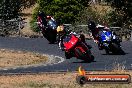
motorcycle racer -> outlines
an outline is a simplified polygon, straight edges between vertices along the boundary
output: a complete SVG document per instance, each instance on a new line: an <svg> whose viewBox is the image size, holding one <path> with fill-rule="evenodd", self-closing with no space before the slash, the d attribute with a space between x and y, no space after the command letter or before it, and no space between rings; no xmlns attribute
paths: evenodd
<svg viewBox="0 0 132 88"><path fill-rule="evenodd" d="M41 30L42 31L44 31L46 26L47 26L46 16L44 12L43 11L39 11L37 19L37 23Z"/></svg>
<svg viewBox="0 0 132 88"><path fill-rule="evenodd" d="M70 30L67 31L69 32L67 35L65 31L65 34L60 38L59 47L60 49L64 50L63 40L65 37L66 36L72 34L73 34L77 37L84 43L88 46L89 49L93 48L90 46L92 45L88 45L85 40L85 36L81 30L79 34L75 33L77 32L73 32Z"/></svg>
<svg viewBox="0 0 132 88"><path fill-rule="evenodd" d="M46 16L44 12L43 11L39 11L37 19L37 23L43 35L49 42L50 43L54 43L56 40L56 36L57 34L56 29L56 25L55 21L53 17L49 15ZM54 31L54 29L55 29L55 30ZM54 38L54 39L53 40L53 38Z"/></svg>

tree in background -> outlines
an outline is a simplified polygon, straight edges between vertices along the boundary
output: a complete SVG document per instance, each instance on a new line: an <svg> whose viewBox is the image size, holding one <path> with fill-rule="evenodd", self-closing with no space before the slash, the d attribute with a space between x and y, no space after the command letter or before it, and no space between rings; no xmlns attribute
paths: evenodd
<svg viewBox="0 0 132 88"><path fill-rule="evenodd" d="M37 1L35 0L0 0L0 19L8 20L14 18L18 18L16 17L20 16L20 14L21 10L28 7L32 5Z"/></svg>
<svg viewBox="0 0 132 88"><path fill-rule="evenodd" d="M71 23L75 22L76 18L79 16L79 12L84 9L88 6L88 1L90 0L39 0L36 2L40 5L39 6L37 10L41 10L45 12L47 15L51 15L54 16L55 19L59 19L61 18L64 23Z"/></svg>
<svg viewBox="0 0 132 88"><path fill-rule="evenodd" d="M4 20L9 19L16 18L18 16L20 8L20 2L19 4L20 0L3 0L2 2L1 0L0 9L1 9L0 12L1 16L0 17L2 19L6 19Z"/></svg>
<svg viewBox="0 0 132 88"><path fill-rule="evenodd" d="M127 27L131 26L129 25L132 24L132 0L106 0L107 2L111 4L111 6L114 8L114 12L113 10L110 15L111 17L111 21L114 21L115 23L115 25L119 26L123 27L121 26Z"/></svg>
<svg viewBox="0 0 132 88"><path fill-rule="evenodd" d="M80 12L88 7L88 1L90 0L37 0L37 2L38 6L34 9L33 14L33 18L31 22L30 21L31 25L31 26L34 31L38 31L39 30L37 24L35 24L37 17L39 11L43 11L47 14L45 15L50 15L54 17L56 20L60 20L63 22L61 23L69 24L73 24L78 18L81 14Z"/></svg>

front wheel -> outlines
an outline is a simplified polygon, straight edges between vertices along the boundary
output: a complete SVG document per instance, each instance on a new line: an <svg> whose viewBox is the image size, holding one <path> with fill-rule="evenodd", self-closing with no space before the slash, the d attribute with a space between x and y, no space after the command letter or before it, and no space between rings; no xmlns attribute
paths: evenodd
<svg viewBox="0 0 132 88"><path fill-rule="evenodd" d="M118 44L114 43L112 43L113 48L112 51L113 49L112 53L117 54L125 54L125 53Z"/></svg>
<svg viewBox="0 0 132 88"><path fill-rule="evenodd" d="M65 51L65 55L66 59L70 59L71 58L70 53L66 52Z"/></svg>

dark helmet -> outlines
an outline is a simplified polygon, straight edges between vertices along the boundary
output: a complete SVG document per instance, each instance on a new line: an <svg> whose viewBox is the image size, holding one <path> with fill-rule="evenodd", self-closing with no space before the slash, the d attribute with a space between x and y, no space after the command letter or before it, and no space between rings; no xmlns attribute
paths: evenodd
<svg viewBox="0 0 132 88"><path fill-rule="evenodd" d="M39 11L38 16L40 16L46 18L46 16L44 12L43 11Z"/></svg>
<svg viewBox="0 0 132 88"><path fill-rule="evenodd" d="M63 22L61 17L57 19L57 25L63 25Z"/></svg>
<svg viewBox="0 0 132 88"><path fill-rule="evenodd" d="M91 31L92 30L96 28L96 25L94 21L89 21L88 23L88 27Z"/></svg>

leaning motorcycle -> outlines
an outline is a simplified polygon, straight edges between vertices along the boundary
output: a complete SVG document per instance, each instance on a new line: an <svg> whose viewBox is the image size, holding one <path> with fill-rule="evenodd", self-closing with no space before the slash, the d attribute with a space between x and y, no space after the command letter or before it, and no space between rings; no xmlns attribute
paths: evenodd
<svg viewBox="0 0 132 88"><path fill-rule="evenodd" d="M89 62L94 61L94 57L91 52L87 45L80 40L82 39L79 39L76 35L72 34L67 35L69 36L65 36L64 40L63 38L63 43L65 48L64 48L66 59L71 59L69 58L76 57L78 59L85 60L83 61Z"/></svg>
<svg viewBox="0 0 132 88"><path fill-rule="evenodd" d="M113 54L125 54L125 53L122 49L120 44L120 40L118 39L116 35L112 34L115 32L111 31L101 31L100 35L99 36L99 41L101 45L102 49L104 49L106 52L106 54L110 54L111 51Z"/></svg>

